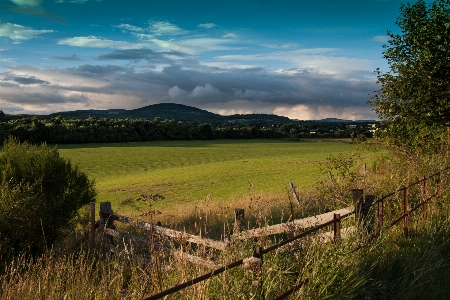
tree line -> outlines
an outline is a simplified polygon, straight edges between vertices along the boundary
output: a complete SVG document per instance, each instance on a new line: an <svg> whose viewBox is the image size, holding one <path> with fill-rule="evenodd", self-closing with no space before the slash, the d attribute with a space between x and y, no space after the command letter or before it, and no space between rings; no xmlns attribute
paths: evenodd
<svg viewBox="0 0 450 300"><path fill-rule="evenodd" d="M372 135L369 124L365 123L302 121L294 121L282 125L276 124L272 125L262 124L243 124L227 122L222 124L201 123L197 121L189 122L170 120L163 120L156 118L152 120L142 119L131 119L83 118L73 119L60 116L50 117L7 117L3 115L0 124L0 140L4 140L9 136L17 137L21 141L28 141L32 143L65 144L136 142L143 141L188 140L240 139L325 138L353 138L364 139Z"/></svg>

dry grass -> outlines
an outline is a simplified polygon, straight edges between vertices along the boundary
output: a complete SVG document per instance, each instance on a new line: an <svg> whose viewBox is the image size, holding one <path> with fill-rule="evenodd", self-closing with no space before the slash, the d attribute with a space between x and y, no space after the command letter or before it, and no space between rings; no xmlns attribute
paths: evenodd
<svg viewBox="0 0 450 300"><path fill-rule="evenodd" d="M429 207L428 219L422 219L418 213L412 215L409 238L403 237L401 225L393 228L355 252L355 247L366 241L364 236L355 234L338 243L320 243L312 239L287 245L265 255L262 274L240 266L169 296L165 299L272 299L297 283L308 278L308 283L292 295L290 299L328 299L341 298L364 299L443 299L450 294L450 273L448 269L450 253L450 205L446 177L440 182L430 182L428 188L434 191L439 184L441 194ZM129 244L122 244L112 253L107 254L99 249L90 252L85 249L85 242L79 237L61 244L39 257L31 258L21 255L14 256L10 262L2 265L0 281L0 299L141 299L211 271L206 267L190 263L176 254L182 244L183 250L210 259L222 265L251 256L255 246L267 247L295 233L288 233L284 235L240 242L233 242L228 250L221 253L172 240L165 245L169 252L157 247L132 248ZM385 157L362 170L360 163L351 163L349 157L340 162L351 166L342 174L331 168L333 177L331 181L326 173L316 193L301 193L302 205L298 206L288 192L284 196L263 194L253 191L250 183L248 195L229 202L226 207L219 206L207 198L197 202L196 206L175 216L157 215L165 224L197 234L202 233L218 239L231 235L234 216L233 208L245 208L247 228L262 227L268 224L278 223L345 204L349 201L344 191L355 184L376 195L386 193L429 173L446 162L435 157L421 162L405 161L401 158ZM398 197L393 197L387 207L393 216L402 212ZM410 191L411 202L418 201L423 197L418 189ZM331 191L330 198L319 198ZM151 220L156 221L154 214Z"/></svg>

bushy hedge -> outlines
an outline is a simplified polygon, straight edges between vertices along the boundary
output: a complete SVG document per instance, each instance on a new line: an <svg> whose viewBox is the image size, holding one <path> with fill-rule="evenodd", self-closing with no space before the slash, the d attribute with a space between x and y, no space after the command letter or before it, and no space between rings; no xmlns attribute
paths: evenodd
<svg viewBox="0 0 450 300"><path fill-rule="evenodd" d="M56 148L50 148L44 144L37 146L25 142L21 144L16 138L10 138L3 144L3 151L0 155L0 241L3 249L0 249L0 253L6 250L26 250L36 253L40 252L50 245L59 237L73 229L77 215L81 207L95 199L96 193L93 182L88 177L69 161L59 156L59 153Z"/></svg>

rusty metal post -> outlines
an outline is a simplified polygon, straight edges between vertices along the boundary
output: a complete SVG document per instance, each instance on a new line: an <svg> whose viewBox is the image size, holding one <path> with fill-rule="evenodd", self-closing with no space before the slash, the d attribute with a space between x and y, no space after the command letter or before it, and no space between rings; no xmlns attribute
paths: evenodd
<svg viewBox="0 0 450 300"><path fill-rule="evenodd" d="M95 246L95 202L90 202L90 206L89 223L90 224L89 229L89 250L92 251L94 250Z"/></svg>
<svg viewBox="0 0 450 300"><path fill-rule="evenodd" d="M355 216L357 223L358 229L360 229L362 217L361 219L361 208L363 205L363 189L353 189L352 191L351 189L353 201L355 209Z"/></svg>
<svg viewBox="0 0 450 300"><path fill-rule="evenodd" d="M382 199L377 202L377 233L381 234L383 227L383 199Z"/></svg>
<svg viewBox="0 0 450 300"><path fill-rule="evenodd" d="M334 217L334 236L334 242L342 240L341 239L341 229L340 218L340 214L336 214L335 212Z"/></svg>
<svg viewBox="0 0 450 300"><path fill-rule="evenodd" d="M245 220L245 218L244 213L245 213L244 209L235 209L235 216L234 231L235 233L240 232L244 224Z"/></svg>
<svg viewBox="0 0 450 300"><path fill-rule="evenodd" d="M404 187L403 200L403 216L404 214L403 223L403 228L405 236L408 236L409 222L409 212L408 193L408 187L406 186Z"/></svg>

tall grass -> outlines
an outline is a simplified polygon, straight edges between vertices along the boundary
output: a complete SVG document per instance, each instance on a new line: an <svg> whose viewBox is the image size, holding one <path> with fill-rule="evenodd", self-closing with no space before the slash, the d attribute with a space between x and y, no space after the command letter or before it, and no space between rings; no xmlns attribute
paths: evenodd
<svg viewBox="0 0 450 300"><path fill-rule="evenodd" d="M447 176L442 176L440 182L430 180L428 187L430 193L438 191L440 195L428 205L427 218L423 217L420 210L411 215L409 236L405 237L400 223L385 231L378 237L372 238L359 232L351 234L341 241L324 243L312 238L294 242L264 255L262 272L240 266L169 296L165 299L273 299L297 283L307 281L303 286L292 294L290 299L333 299L338 298L361 299L446 299L450 294L450 206ZM137 248L131 249L129 244L120 243L115 251L106 253L100 249L88 252L85 248L85 242L75 239L76 243L58 245L40 257L31 258L19 255L2 267L0 282L0 299L141 299L211 271L207 267L190 263L175 253L181 242L173 240L166 245L170 252L157 247ZM330 170L332 176L325 172L317 192L304 193L300 208L287 193L282 197L252 191L250 183L247 196L237 199L234 205L245 208L250 221L246 226L252 228L285 221L312 213L316 204L322 211L352 203L345 191L350 187L362 188L376 195L385 194L436 170L447 164L445 158L435 156L416 161L394 156L381 158L362 169L359 157L354 155L333 157L324 162L324 170ZM232 234L233 207L224 208L205 198L196 203L195 209L166 221L169 225L180 228L187 228L194 233L207 232L217 238ZM244 241L232 241L230 249L222 253L184 243L183 250L189 251L222 265L251 256L255 246L266 247L296 233L292 232L284 235ZM385 224L402 213L400 194L385 201L387 216ZM420 189L411 189L410 197L411 203L417 203L423 199ZM354 226L354 220L350 219L347 223Z"/></svg>

